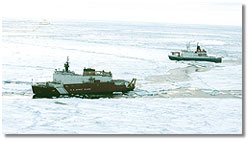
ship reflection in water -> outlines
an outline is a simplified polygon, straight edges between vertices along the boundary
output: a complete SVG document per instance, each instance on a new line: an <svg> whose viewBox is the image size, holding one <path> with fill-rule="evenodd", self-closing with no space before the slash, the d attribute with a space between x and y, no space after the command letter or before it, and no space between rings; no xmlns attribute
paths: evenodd
<svg viewBox="0 0 250 142"><path fill-rule="evenodd" d="M92 98L108 97L112 97L118 94L113 92L116 92L126 93L129 91L133 91L135 87L136 79L134 78L129 82L130 81L122 80L113 80L112 78L112 74L111 72L99 71L95 71L95 69L89 68L84 68L83 73L82 75L74 73L74 72L69 70L69 61L68 57L67 60L64 65L65 69L61 71L57 70L56 69L53 75L53 81L51 82L43 82L37 83L34 85L32 85L32 89L34 94L33 98L52 98L69 97Z"/></svg>

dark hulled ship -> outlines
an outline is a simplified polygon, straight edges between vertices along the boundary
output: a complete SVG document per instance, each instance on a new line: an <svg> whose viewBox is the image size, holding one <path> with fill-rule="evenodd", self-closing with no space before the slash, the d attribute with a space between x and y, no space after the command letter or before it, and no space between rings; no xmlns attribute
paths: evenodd
<svg viewBox="0 0 250 142"><path fill-rule="evenodd" d="M131 82L124 80L113 80L112 77L112 73L110 72L101 71L97 71L94 69L90 68L86 68L83 70L83 74L77 74L72 71L69 70L69 62L67 57L67 61L64 65L65 69L61 71L56 69L53 75L53 81L49 82L40 82L33 85L32 84L32 89L34 94L33 98L49 98L72 97L93 98L108 97L112 97L114 92L121 92L123 93L134 90L136 81L134 77Z"/></svg>

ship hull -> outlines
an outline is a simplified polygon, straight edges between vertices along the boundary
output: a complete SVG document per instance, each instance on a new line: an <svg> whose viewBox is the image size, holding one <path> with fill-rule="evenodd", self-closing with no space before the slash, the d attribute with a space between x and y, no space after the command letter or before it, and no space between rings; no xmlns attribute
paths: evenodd
<svg viewBox="0 0 250 142"><path fill-rule="evenodd" d="M208 57L210 56L206 57L187 57L175 56L169 55L169 59L171 60L175 60L180 61L180 60L189 61L207 61L211 62L220 63L222 62L222 58L218 57L219 58L213 57Z"/></svg>
<svg viewBox="0 0 250 142"><path fill-rule="evenodd" d="M109 83L92 83L72 84L64 84L62 88L58 88L49 86L34 86L33 84L32 89L34 94L33 98L52 98L71 97L90 98L97 98L108 97L112 97L114 96L113 92L121 92L123 93L134 90L134 86L128 87L124 85L115 85L115 84L111 82Z"/></svg>

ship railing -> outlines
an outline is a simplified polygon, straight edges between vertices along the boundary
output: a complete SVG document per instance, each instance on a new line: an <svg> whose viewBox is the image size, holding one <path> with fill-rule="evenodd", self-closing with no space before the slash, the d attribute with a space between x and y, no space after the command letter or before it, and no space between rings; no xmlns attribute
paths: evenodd
<svg viewBox="0 0 250 142"><path fill-rule="evenodd" d="M64 70L58 70L60 69L57 70L56 68L54 72L57 73L64 74L68 74L79 75L77 74L73 71L69 71L67 72Z"/></svg>
<svg viewBox="0 0 250 142"><path fill-rule="evenodd" d="M37 82L33 85L42 86L46 85L47 86L52 84L56 85L60 85L62 83L59 82L51 81L48 81L44 82Z"/></svg>
<svg viewBox="0 0 250 142"><path fill-rule="evenodd" d="M111 77L112 75L112 73L111 72L97 71L92 71L90 72L83 72L83 75L87 75L100 76L107 76Z"/></svg>
<svg viewBox="0 0 250 142"><path fill-rule="evenodd" d="M125 80L114 80L112 81L116 84L114 85L126 85L128 87L135 87L136 80L134 77L130 82Z"/></svg>
<svg viewBox="0 0 250 142"><path fill-rule="evenodd" d="M94 73L97 75L108 76L112 76L112 73L111 72L97 71Z"/></svg>
<svg viewBox="0 0 250 142"><path fill-rule="evenodd" d="M45 86L46 84L46 82L36 82L32 85L35 86Z"/></svg>
<svg viewBox="0 0 250 142"><path fill-rule="evenodd" d="M129 82L125 80L113 80L114 84L117 85L124 85Z"/></svg>
<svg viewBox="0 0 250 142"><path fill-rule="evenodd" d="M47 83L45 82L35 82L36 85L45 85Z"/></svg>

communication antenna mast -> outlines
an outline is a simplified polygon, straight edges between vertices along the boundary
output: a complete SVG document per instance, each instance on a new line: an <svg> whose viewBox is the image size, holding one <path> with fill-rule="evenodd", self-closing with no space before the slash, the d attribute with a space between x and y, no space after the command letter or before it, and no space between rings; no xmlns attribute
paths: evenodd
<svg viewBox="0 0 250 142"><path fill-rule="evenodd" d="M190 48L190 43L189 41L186 45L188 51Z"/></svg>
<svg viewBox="0 0 250 142"><path fill-rule="evenodd" d="M189 50L191 45L191 42L195 42L195 40L191 41L190 41L186 44L187 50Z"/></svg>
<svg viewBox="0 0 250 142"><path fill-rule="evenodd" d="M68 72L69 70L69 57L67 55L67 60L65 64L64 63L65 71Z"/></svg>

